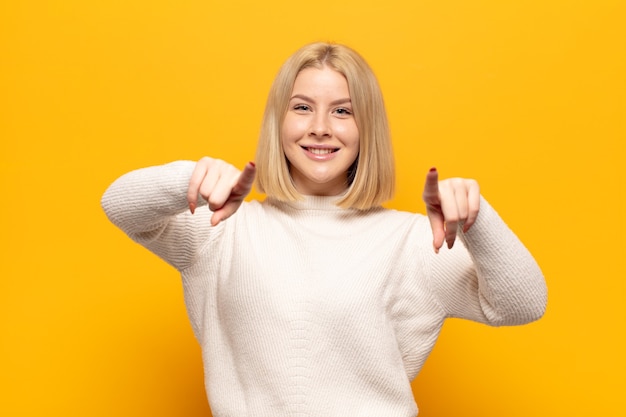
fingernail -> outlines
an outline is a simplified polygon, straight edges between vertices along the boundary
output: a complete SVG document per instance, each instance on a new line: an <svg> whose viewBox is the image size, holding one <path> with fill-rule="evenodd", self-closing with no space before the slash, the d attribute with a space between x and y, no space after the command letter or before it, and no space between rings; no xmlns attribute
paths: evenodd
<svg viewBox="0 0 626 417"><path fill-rule="evenodd" d="M437 171L436 167L433 167L428 171L432 172L436 172Z"/></svg>
<svg viewBox="0 0 626 417"><path fill-rule="evenodd" d="M189 206L191 214L194 214L195 210L195 205L191 204Z"/></svg>
<svg viewBox="0 0 626 417"><path fill-rule="evenodd" d="M249 163L252 167L256 167L255 163L251 161Z"/></svg>

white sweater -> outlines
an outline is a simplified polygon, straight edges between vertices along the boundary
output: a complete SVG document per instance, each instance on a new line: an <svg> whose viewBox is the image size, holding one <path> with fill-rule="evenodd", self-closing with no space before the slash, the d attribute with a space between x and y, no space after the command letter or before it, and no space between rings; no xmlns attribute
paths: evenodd
<svg viewBox="0 0 626 417"><path fill-rule="evenodd" d="M191 215L186 202L187 188L194 162L179 162L129 172L111 185L101 200L109 219L135 240L175 267L181 273L187 310L195 335L202 348L207 393L214 417L280 417L293 416L348 417L406 417L418 415L410 384L429 355L446 317L459 317L494 325L516 325L541 318L546 305L546 287L541 271L527 250L484 199L475 225L458 239L453 248L434 254L429 220L423 215L379 208L363 212L337 208L332 197L307 197L304 202L285 203L270 199L245 203L231 218L211 228L209 210L204 206Z"/></svg>

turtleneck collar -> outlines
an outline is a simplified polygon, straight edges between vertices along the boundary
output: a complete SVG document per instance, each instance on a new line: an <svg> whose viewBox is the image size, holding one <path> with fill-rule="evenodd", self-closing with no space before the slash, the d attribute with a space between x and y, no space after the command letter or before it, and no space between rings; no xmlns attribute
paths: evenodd
<svg viewBox="0 0 626 417"><path fill-rule="evenodd" d="M270 204L277 207L283 207L298 210L311 210L334 211L346 211L337 205L337 203L344 195L332 196L316 196L304 195L302 200L294 201L281 201L273 197L267 197L265 201Z"/></svg>

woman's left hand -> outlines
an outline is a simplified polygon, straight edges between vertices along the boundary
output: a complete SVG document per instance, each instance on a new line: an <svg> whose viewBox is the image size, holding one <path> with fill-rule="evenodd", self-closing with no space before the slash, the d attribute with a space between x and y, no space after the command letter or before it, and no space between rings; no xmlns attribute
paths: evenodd
<svg viewBox="0 0 626 417"><path fill-rule="evenodd" d="M423 195L423 199L426 205L427 213L433 233L433 246L436 253L443 245L444 239L450 249L453 245L460 226L465 233L473 225L478 215L480 202L480 192L478 183L473 179L454 178L438 181L438 171L433 167L427 175Z"/></svg>

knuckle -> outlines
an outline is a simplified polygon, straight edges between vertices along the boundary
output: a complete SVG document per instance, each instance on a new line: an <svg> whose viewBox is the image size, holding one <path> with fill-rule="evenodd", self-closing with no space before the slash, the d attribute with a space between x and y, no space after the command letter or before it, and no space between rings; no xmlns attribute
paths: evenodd
<svg viewBox="0 0 626 417"><path fill-rule="evenodd" d="M210 197L211 193L211 190L205 185L207 184L203 184L198 191L198 193L204 200L208 201Z"/></svg>
<svg viewBox="0 0 626 417"><path fill-rule="evenodd" d="M446 222L449 226L450 227L455 227L456 223L458 223L460 219L460 216L456 213L454 214L453 214L446 216Z"/></svg>
<svg viewBox="0 0 626 417"><path fill-rule="evenodd" d="M196 164L196 170L201 169L207 171L214 162L213 158L207 157L205 156L198 160Z"/></svg>
<svg viewBox="0 0 626 417"><path fill-rule="evenodd" d="M222 203L220 199L217 198L213 195L208 195L206 198L210 208L218 208L220 207Z"/></svg>

